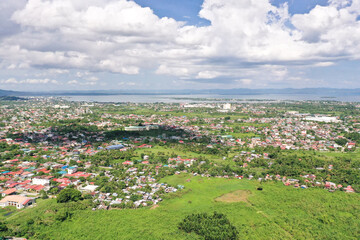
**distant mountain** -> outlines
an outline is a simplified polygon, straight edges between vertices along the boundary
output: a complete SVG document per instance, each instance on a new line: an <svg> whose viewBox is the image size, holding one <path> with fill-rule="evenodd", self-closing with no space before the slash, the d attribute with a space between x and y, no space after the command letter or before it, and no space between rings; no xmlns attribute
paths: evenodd
<svg viewBox="0 0 360 240"><path fill-rule="evenodd" d="M283 89L219 89L209 90L210 93L224 95L255 95L278 94L284 94L288 95L295 94L307 94L327 96L350 95L360 95L360 89L346 89L324 88L306 88L298 89L290 88L287 88Z"/></svg>
<svg viewBox="0 0 360 240"><path fill-rule="evenodd" d="M12 91L6 90L1 90L0 88L0 96L17 96L21 95L21 92Z"/></svg>
<svg viewBox="0 0 360 240"><path fill-rule="evenodd" d="M13 96L0 96L0 100L7 101L11 101L24 100L28 100L25 98Z"/></svg>
<svg viewBox="0 0 360 240"><path fill-rule="evenodd" d="M258 95L277 94L281 95L284 94L288 95L295 94L309 94L329 97L349 95L360 95L360 89L346 89L324 88L307 88L297 89L293 88L277 89L255 89L239 88L237 89L216 89L196 90L192 89L170 90L94 90L72 91L60 91L38 92L23 92L3 90L0 89L0 96L60 96L83 95L153 95L186 95L205 94L228 95Z"/></svg>

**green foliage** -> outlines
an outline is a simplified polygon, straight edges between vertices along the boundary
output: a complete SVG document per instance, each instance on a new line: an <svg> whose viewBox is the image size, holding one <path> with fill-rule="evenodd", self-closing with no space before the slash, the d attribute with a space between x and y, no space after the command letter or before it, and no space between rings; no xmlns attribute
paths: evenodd
<svg viewBox="0 0 360 240"><path fill-rule="evenodd" d="M41 190L39 194L42 199L47 199L48 197L47 193L43 190Z"/></svg>
<svg viewBox="0 0 360 240"><path fill-rule="evenodd" d="M17 145L11 144L13 145L9 145L5 142L0 142L0 152L9 151L15 150L19 149L19 146Z"/></svg>
<svg viewBox="0 0 360 240"><path fill-rule="evenodd" d="M351 132L353 133L347 133L346 132L345 137L353 141L358 141L356 142L360 141L360 133L356 132Z"/></svg>
<svg viewBox="0 0 360 240"><path fill-rule="evenodd" d="M139 200L142 199L142 195L138 195L134 194L130 196L130 200L134 202Z"/></svg>
<svg viewBox="0 0 360 240"><path fill-rule="evenodd" d="M357 239L358 233L358 220L360 216L360 198L358 194L348 194L340 191L332 193L317 188L299 189L285 186L281 183L267 182L262 183L263 191L256 191L260 184L254 181L230 179L193 177L187 174L182 174L168 177L161 181L174 186L181 185L185 186L183 194L170 199L164 198L157 208L152 209L148 208L134 209L130 206L117 206L123 210L114 209L107 211L100 210L92 211L88 200L59 204L53 199L39 200L36 207L26 209L6 219L7 225L12 231L14 236L24 237L28 234L28 239L44 239L43 236L51 236L50 239L163 239L180 240L201 239L202 237L193 232L189 234L177 228L179 222L187 216L193 213L207 213L211 215L216 211L225 214L238 231L239 239ZM248 199L248 203L241 202L227 203L214 201L218 196L241 189L251 191L251 195ZM61 209L68 209L73 215L62 222L56 221L55 216ZM27 228L25 223L29 219L34 219L34 223Z"/></svg>
<svg viewBox="0 0 360 240"><path fill-rule="evenodd" d="M232 226L230 222L225 215L220 213L214 212L213 215L208 215L207 213L193 214L188 216L179 224L179 228L187 233L194 232L199 235L204 237L205 240L234 240L237 238L238 232L234 226Z"/></svg>
<svg viewBox="0 0 360 240"><path fill-rule="evenodd" d="M62 222L71 217L72 213L67 209L60 209L56 214L55 216L55 220L58 221Z"/></svg>
<svg viewBox="0 0 360 240"><path fill-rule="evenodd" d="M335 142L336 143L341 146L345 146L346 145L348 141L345 139L336 139Z"/></svg>
<svg viewBox="0 0 360 240"><path fill-rule="evenodd" d="M67 189L62 190L57 197L57 202L60 203L64 203L72 201L76 201L74 202L81 200L82 198L81 192L75 189L69 188L65 188Z"/></svg>
<svg viewBox="0 0 360 240"><path fill-rule="evenodd" d="M0 237L3 237L2 233L4 233L8 231L8 229L5 223L1 221L0 222Z"/></svg>

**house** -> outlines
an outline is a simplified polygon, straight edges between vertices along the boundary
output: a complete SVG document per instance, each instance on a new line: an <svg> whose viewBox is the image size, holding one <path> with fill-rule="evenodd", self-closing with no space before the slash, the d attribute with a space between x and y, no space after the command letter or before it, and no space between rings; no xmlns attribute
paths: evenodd
<svg viewBox="0 0 360 240"><path fill-rule="evenodd" d="M6 197L4 196L15 194L17 190L16 188L11 188L9 189L8 189L2 192L2 197Z"/></svg>
<svg viewBox="0 0 360 240"><path fill-rule="evenodd" d="M21 209L33 204L34 202L35 204L35 199L18 195L10 195L12 196L7 196L1 200L0 201L0 207L4 208L5 207L10 206L14 206L18 209Z"/></svg>
<svg viewBox="0 0 360 240"><path fill-rule="evenodd" d="M48 185L50 184L50 180L46 178L42 177L36 177L32 179L32 184L35 185Z"/></svg>
<svg viewBox="0 0 360 240"><path fill-rule="evenodd" d="M93 192L100 186L94 185L88 185L84 187L81 187L79 190L83 192Z"/></svg>
<svg viewBox="0 0 360 240"><path fill-rule="evenodd" d="M125 165L133 165L133 162L129 161L126 161L121 164Z"/></svg>
<svg viewBox="0 0 360 240"><path fill-rule="evenodd" d="M348 193L354 193L355 192L353 188L349 185L350 186L347 186L344 190Z"/></svg>
<svg viewBox="0 0 360 240"><path fill-rule="evenodd" d="M68 174L73 174L77 172L77 167L76 166L72 166L72 167L67 168Z"/></svg>

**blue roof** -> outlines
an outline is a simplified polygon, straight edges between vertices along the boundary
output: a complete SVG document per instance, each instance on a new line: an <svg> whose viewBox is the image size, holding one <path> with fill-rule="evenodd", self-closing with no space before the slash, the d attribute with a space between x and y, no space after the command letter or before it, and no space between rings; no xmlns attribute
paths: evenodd
<svg viewBox="0 0 360 240"><path fill-rule="evenodd" d="M115 150L120 149L125 147L121 144L118 145L114 145L106 147L107 150Z"/></svg>
<svg viewBox="0 0 360 240"><path fill-rule="evenodd" d="M9 171L3 171L5 172L1 172L1 174L5 174L11 172Z"/></svg>
<svg viewBox="0 0 360 240"><path fill-rule="evenodd" d="M66 174L68 172L64 171L60 171L56 173L62 174Z"/></svg>
<svg viewBox="0 0 360 240"><path fill-rule="evenodd" d="M64 169L68 168L68 166L63 166L62 169Z"/></svg>

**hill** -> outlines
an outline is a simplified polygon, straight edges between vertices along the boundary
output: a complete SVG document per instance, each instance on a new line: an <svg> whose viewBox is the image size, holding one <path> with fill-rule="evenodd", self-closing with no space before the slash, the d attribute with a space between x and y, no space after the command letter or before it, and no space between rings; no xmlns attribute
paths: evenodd
<svg viewBox="0 0 360 240"><path fill-rule="evenodd" d="M233 225L238 229L240 239L357 239L359 233L357 228L360 215L359 195L340 192L330 193L322 189L300 189L285 187L282 183L270 182L261 184L263 191L256 190L261 183L254 181L218 178L204 178L183 174L164 178L163 181L173 185L181 184L186 186L182 194L175 194L166 199L158 206L150 208L115 210L95 210L75 210L70 218L62 222L55 220L53 210L56 205L55 200L47 200L40 202L38 207L29 209L9 217L5 220L13 227L21 229L31 229L34 235L29 239L202 239L193 233L187 234L178 229L178 224L187 214L206 212L210 213L214 211L225 214ZM222 201L218 199L230 193L234 193L239 196L230 201ZM36 221L31 228L26 228L27 223ZM240 196L242 192L245 196ZM235 200L239 197L239 201Z"/></svg>

